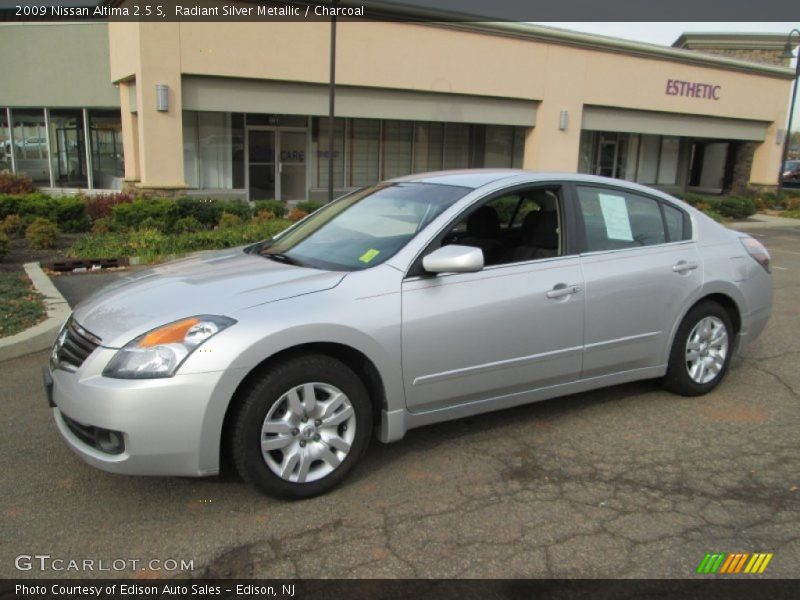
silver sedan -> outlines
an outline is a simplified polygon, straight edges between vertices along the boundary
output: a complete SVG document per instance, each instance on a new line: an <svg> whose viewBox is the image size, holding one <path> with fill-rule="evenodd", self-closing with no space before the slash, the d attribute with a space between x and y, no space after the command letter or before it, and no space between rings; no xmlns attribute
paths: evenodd
<svg viewBox="0 0 800 600"><path fill-rule="evenodd" d="M322 493L341 481L361 458L373 436L382 442L398 441L412 428L639 379L661 378L665 387L681 395L704 395L720 383L738 346L760 334L772 311L772 284L768 251L754 238L728 230L677 199L648 187L600 177L505 170L482 170L423 174L384 182L338 199L271 239L245 247L204 253L133 275L78 305L59 335L43 375L56 426L70 448L97 468L122 474L200 476L216 474L227 456L244 479L268 493L297 498Z"/></svg>

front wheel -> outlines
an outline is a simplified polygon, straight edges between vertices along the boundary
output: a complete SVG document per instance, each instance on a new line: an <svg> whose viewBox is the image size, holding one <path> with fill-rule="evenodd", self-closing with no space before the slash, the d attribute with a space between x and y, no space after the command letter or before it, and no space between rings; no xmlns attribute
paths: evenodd
<svg viewBox="0 0 800 600"><path fill-rule="evenodd" d="M712 301L706 301L695 306L687 313L676 334L670 356L667 373L663 381L665 389L686 396L696 396L710 392L720 383L729 368L733 347L734 333L729 315L723 307Z"/></svg>
<svg viewBox="0 0 800 600"><path fill-rule="evenodd" d="M245 395L235 417L232 435L232 454L238 471L245 480L271 495L293 498L306 498L324 493L343 480L365 451L371 436L372 410L368 394L360 378L340 361L324 355L309 355L290 359L273 366L256 381Z"/></svg>

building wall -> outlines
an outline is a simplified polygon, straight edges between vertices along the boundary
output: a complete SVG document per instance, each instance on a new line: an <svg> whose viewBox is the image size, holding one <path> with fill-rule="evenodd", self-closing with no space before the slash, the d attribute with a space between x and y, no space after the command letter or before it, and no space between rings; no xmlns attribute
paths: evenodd
<svg viewBox="0 0 800 600"><path fill-rule="evenodd" d="M0 23L0 106L25 107L120 107L118 92L113 84L110 70L108 29L106 23L76 23L35 24Z"/></svg>
<svg viewBox="0 0 800 600"><path fill-rule="evenodd" d="M769 130L786 115L790 82L785 76L746 71L746 67L705 66L673 59L582 47L510 35L497 35L432 24L339 22L337 42L337 83L355 88L409 90L530 100L539 105L526 137L524 167L543 170L576 171L578 164L582 111L585 105L609 106L652 111L761 121ZM240 80L285 81L324 84L328 82L329 23L309 22L274 24L184 22L180 23L113 23L110 28L112 78L137 78L137 98L152 105L156 80L169 81L179 102L182 75L221 77ZM181 143L179 118L138 108L140 178L143 186L179 186L183 180L182 167L174 163ZM750 178L754 184L775 184L780 148L771 133L756 148ZM718 100L667 94L667 81L671 79L721 86ZM568 111L568 127L559 130L559 114Z"/></svg>

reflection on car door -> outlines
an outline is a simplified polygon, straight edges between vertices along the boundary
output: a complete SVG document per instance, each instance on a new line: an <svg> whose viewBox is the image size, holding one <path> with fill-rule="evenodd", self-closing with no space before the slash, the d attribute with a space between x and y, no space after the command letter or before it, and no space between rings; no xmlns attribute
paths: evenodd
<svg viewBox="0 0 800 600"><path fill-rule="evenodd" d="M578 198L586 233L586 251L581 257L585 287L586 316L585 331L585 351L582 377L586 378L662 364L665 360L671 332L681 312L690 302L702 285L702 264L690 231L683 232L667 219L669 224L665 229L661 214L683 213L673 207L659 208L659 200L610 188L578 186Z"/></svg>
<svg viewBox="0 0 800 600"><path fill-rule="evenodd" d="M477 273L448 274L405 280L402 291L402 349L403 373L408 409L416 411L517 393L575 380L580 374L584 304L579 259L575 255L487 268Z"/></svg>

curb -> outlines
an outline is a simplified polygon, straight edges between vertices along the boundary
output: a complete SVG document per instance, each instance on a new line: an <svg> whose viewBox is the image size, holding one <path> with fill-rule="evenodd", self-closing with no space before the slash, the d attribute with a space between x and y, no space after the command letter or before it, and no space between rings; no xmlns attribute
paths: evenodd
<svg viewBox="0 0 800 600"><path fill-rule="evenodd" d="M33 284L34 288L43 296L47 315L44 321L26 330L6 338L0 338L0 361L6 360L50 348L54 341L59 329L69 316L71 311L68 303L40 267L38 263L24 263L24 269Z"/></svg>
<svg viewBox="0 0 800 600"><path fill-rule="evenodd" d="M758 214L749 217L747 220L735 221L724 224L729 228L743 231L752 229L771 228L795 228L800 227L800 219L794 219L770 215Z"/></svg>

